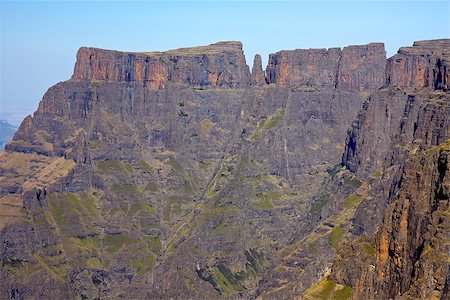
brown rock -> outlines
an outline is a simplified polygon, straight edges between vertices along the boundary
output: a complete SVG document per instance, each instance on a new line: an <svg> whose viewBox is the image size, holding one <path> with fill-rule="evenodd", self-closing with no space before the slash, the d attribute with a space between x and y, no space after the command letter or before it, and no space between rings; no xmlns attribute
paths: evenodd
<svg viewBox="0 0 450 300"><path fill-rule="evenodd" d="M244 58L241 42L220 42L209 46L185 48L163 52L145 52L133 53L82 47L77 54L77 60L72 80L83 80L139 82L147 83L150 88L158 88L168 82L180 83L192 85L225 87L236 88L249 86L250 74Z"/></svg>
<svg viewBox="0 0 450 300"><path fill-rule="evenodd" d="M400 48L397 54L388 59L386 70L386 79L388 84L404 88L413 88L432 87L436 89L441 89L448 90L450 79L450 73L448 70L450 63L450 39L440 39L442 40L421 41L415 42L412 47L404 47Z"/></svg>
<svg viewBox="0 0 450 300"><path fill-rule="evenodd" d="M251 84L254 85L261 85L265 84L265 78L264 73L262 67L262 63L261 56L258 54L256 54L254 58L251 77Z"/></svg>
<svg viewBox="0 0 450 300"><path fill-rule="evenodd" d="M386 54L383 43L371 43L367 45L355 46L348 46L343 49L341 58L339 64L337 79L337 87L347 90L360 90L360 91L377 88L384 84L385 76L384 77L385 70Z"/></svg>
<svg viewBox="0 0 450 300"><path fill-rule="evenodd" d="M338 48L322 49L317 49L282 51L269 55L269 64L266 71L268 83L275 83L280 86L290 86L301 85L313 86L321 88L340 88L346 90L361 90L371 89L379 87L384 83L385 61L385 55L384 44L380 43L373 43L366 45L345 47L342 51Z"/></svg>
<svg viewBox="0 0 450 300"><path fill-rule="evenodd" d="M376 236L375 243L375 251L376 265L372 268L373 276L362 275L353 294L353 299L359 299L363 297L367 299L392 298L401 295L407 298L420 299L427 299L431 298L444 299L446 282L449 275L448 262L449 247L447 243L450 224L450 219L448 215L449 203L449 155L450 145L448 141L444 144L415 157L407 163L403 177L404 181L396 199L388 208L385 213L383 222Z"/></svg>

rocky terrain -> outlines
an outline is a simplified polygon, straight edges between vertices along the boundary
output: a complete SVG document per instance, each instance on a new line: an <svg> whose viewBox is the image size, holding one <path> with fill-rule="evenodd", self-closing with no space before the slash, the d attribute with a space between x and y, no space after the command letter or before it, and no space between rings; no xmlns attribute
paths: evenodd
<svg viewBox="0 0 450 300"><path fill-rule="evenodd" d="M362 299L448 298L449 270L448 158L450 131L449 54L450 40L418 41L387 60L383 43L336 48L281 51L270 55L265 72L257 54L250 73L240 42L221 42L213 45L160 52L132 53L81 47L78 54L72 79L56 84L47 91L34 115L24 119L17 133L0 156L0 260L0 298L9 299L170 299L242 299Z"/></svg>

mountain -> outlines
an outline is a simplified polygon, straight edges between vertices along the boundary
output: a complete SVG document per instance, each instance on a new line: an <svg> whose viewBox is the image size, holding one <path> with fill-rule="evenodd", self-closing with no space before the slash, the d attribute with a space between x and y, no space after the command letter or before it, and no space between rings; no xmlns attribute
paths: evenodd
<svg viewBox="0 0 450 300"><path fill-rule="evenodd" d="M73 77L48 89L34 115L26 117L4 153L0 153L0 201L2 216L0 220L1 297L12 299L45 298L109 299L113 298L306 299L415 298L448 297L448 157L450 133L449 53L450 40L418 41L387 60L383 43L325 49L298 49L271 54L264 73L259 55L255 56L252 72L246 64L241 42L220 42L213 45L160 52L123 52L82 47L78 52Z"/></svg>
<svg viewBox="0 0 450 300"><path fill-rule="evenodd" d="M3 150L7 142L11 140L17 128L10 124L5 120L0 120L0 149Z"/></svg>

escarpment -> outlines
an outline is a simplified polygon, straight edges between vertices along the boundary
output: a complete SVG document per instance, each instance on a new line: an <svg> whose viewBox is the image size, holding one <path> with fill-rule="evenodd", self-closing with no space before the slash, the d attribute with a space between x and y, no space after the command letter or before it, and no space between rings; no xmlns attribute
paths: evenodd
<svg viewBox="0 0 450 300"><path fill-rule="evenodd" d="M415 42L412 47L404 47L400 48L397 54L388 59L386 70L387 82L391 85L403 88L415 88L430 87L430 88L447 90L449 85L450 75L448 70L450 62L450 42L447 38L442 40L424 41Z"/></svg>
<svg viewBox="0 0 450 300"><path fill-rule="evenodd" d="M220 42L213 45L157 52L134 53L80 47L72 79L56 84L47 91L34 115L26 118L0 158L0 205L2 217L0 221L0 298L116 298L269 299L333 297L357 298L361 295L395 297L408 294L414 297L444 293L446 273L441 255L432 261L427 254L443 252L448 188L445 142L450 138L449 102L446 40L417 42L386 61L384 44L379 43L341 48L282 51L270 55L268 66L263 70L260 55L255 56L251 73L239 42ZM344 251L355 251L355 264L351 266ZM425 280L432 270L438 270L432 280Z"/></svg>
<svg viewBox="0 0 450 300"><path fill-rule="evenodd" d="M77 54L77 61L72 80L89 80L125 82L142 82L153 88L158 88L168 82L202 86L214 86L234 88L247 87L250 82L250 74L244 58L241 42L223 42L202 47L185 48L163 52L149 52L131 53L82 47Z"/></svg>
<svg viewBox="0 0 450 300"><path fill-rule="evenodd" d="M270 55L267 70L267 83L275 83L281 86L308 85L326 88L338 87L345 90L358 90L360 91L377 88L384 84L385 80L386 54L383 43L374 43L362 46L353 46L345 47L342 51L340 48L281 51Z"/></svg>

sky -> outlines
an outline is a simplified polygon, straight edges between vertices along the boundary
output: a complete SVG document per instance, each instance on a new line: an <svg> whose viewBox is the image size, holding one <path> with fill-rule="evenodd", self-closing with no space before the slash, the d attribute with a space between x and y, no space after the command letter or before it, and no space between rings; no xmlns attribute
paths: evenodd
<svg viewBox="0 0 450 300"><path fill-rule="evenodd" d="M82 46L131 51L159 51L185 47L205 45L226 40L240 40L243 44L247 62L251 67L255 53L261 54L265 66L270 53L289 49L338 47L384 41L388 56L395 54L399 47L411 45L416 40L443 38L450 38L450 8L449 1L333 1L230 1L226 2L212 1L166 1L162 2L148 1L96 1L69 2L65 1L0 1L0 119L5 119L17 126L25 116L34 112L47 89L58 82L67 80L72 76L77 49Z"/></svg>

